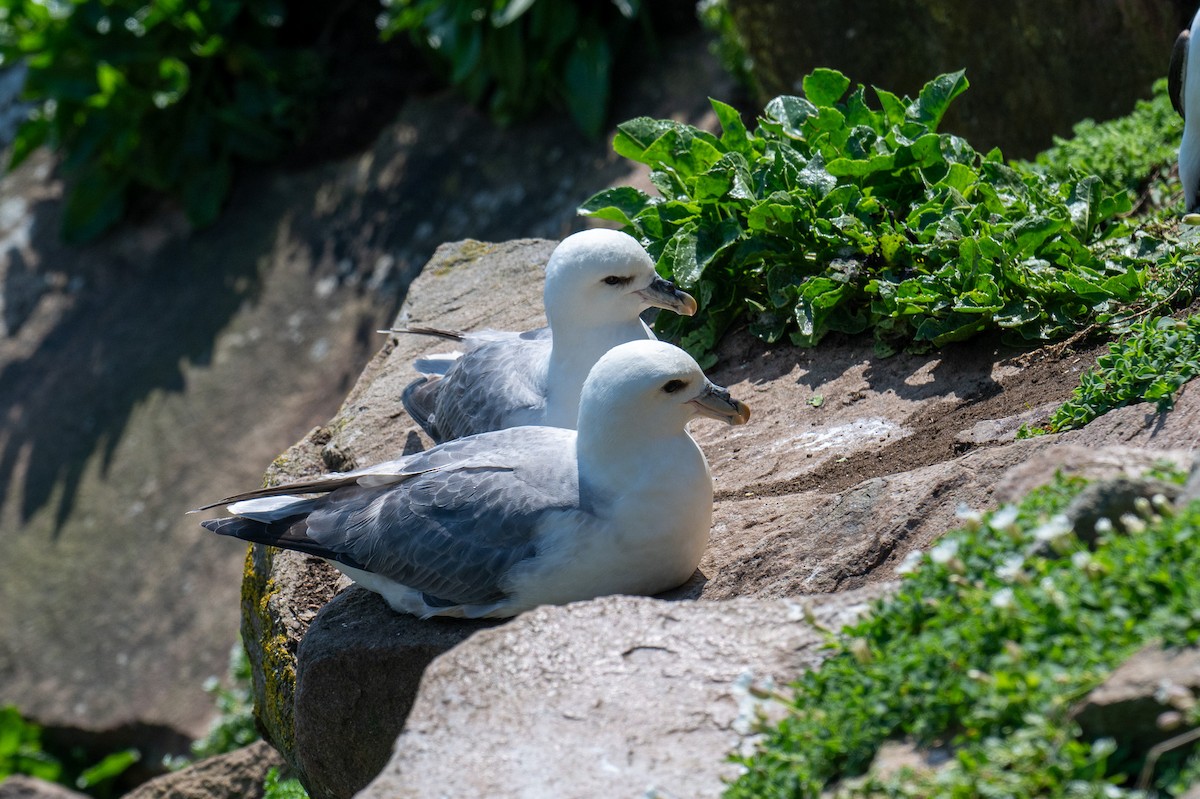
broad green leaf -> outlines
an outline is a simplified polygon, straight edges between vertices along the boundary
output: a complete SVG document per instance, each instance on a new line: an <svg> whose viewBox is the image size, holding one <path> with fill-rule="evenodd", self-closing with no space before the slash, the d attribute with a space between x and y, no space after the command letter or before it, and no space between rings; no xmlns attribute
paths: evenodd
<svg viewBox="0 0 1200 799"><path fill-rule="evenodd" d="M907 103L896 95L878 87L872 87L880 101L883 113L887 126L897 125L904 121L908 107Z"/></svg>
<svg viewBox="0 0 1200 799"><path fill-rule="evenodd" d="M877 155L870 158L861 160L842 158L831 161L825 166L828 173L835 177L848 177L861 178L877 172L891 172L895 167L895 156L891 154Z"/></svg>
<svg viewBox="0 0 1200 799"><path fill-rule="evenodd" d="M793 96L779 96L770 101L765 108L765 114L768 119L780 124L785 135L795 139L803 139L805 135L803 128L805 121L818 113L818 109L807 99Z"/></svg>
<svg viewBox="0 0 1200 799"><path fill-rule="evenodd" d="M709 97L710 103L722 128L721 143L727 150L749 154L750 146L748 132L739 112L731 106Z"/></svg>
<svg viewBox="0 0 1200 799"><path fill-rule="evenodd" d="M670 120L658 120L647 117L639 117L618 125L613 145L614 151L621 156L643 163L649 163L642 158L644 151L652 145L659 137L680 124Z"/></svg>
<svg viewBox="0 0 1200 799"><path fill-rule="evenodd" d="M948 171L939 181L937 185L952 188L964 196L978 181L979 177L976 171L964 164L955 162L950 164Z"/></svg>
<svg viewBox="0 0 1200 799"><path fill-rule="evenodd" d="M805 96L812 103L817 106L832 106L840 100L851 84L850 79L836 70L825 68L819 68L803 78L802 85Z"/></svg>
<svg viewBox="0 0 1200 799"><path fill-rule="evenodd" d="M699 279L703 268L697 257L697 247L696 224L688 223L679 229L667 243L658 265L660 271L685 289L691 289Z"/></svg>
<svg viewBox="0 0 1200 799"><path fill-rule="evenodd" d="M613 221L631 227L633 218L639 214L651 201L650 196L635 188L626 186L606 189L594 195L577 208L579 214Z"/></svg>
<svg viewBox="0 0 1200 799"><path fill-rule="evenodd" d="M722 153L714 143L715 139L710 135L689 126L676 125L666 131L646 148L641 155L645 162L654 165L661 165L674 171L685 177L690 177L708 169L722 157Z"/></svg>
<svg viewBox="0 0 1200 799"><path fill-rule="evenodd" d="M969 83L965 76L965 71L960 71L939 76L925 85L920 92L918 98L908 110L907 115L911 118L927 127L931 131L935 132L951 102L969 87Z"/></svg>

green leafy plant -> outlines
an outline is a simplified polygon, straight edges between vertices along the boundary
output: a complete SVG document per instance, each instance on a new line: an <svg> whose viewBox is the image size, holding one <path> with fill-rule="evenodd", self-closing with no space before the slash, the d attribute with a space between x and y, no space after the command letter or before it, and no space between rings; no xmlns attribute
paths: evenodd
<svg viewBox="0 0 1200 799"><path fill-rule="evenodd" d="M0 781L11 774L25 774L55 783L62 778L63 768L60 761L42 749L40 726L25 720L14 706L0 707Z"/></svg>
<svg viewBox="0 0 1200 799"><path fill-rule="evenodd" d="M1078 175L1097 175L1109 189L1125 189L1133 197L1146 197L1151 207L1162 207L1180 192L1177 178L1171 178L1183 129L1183 120L1172 107L1167 91L1167 81L1163 79L1154 84L1151 100L1138 101L1131 114L1101 123L1086 119L1075 125L1071 138L1055 137L1053 146L1037 156L1033 162L1020 165L1037 171L1056 181L1068 180Z"/></svg>
<svg viewBox="0 0 1200 799"><path fill-rule="evenodd" d="M24 62L28 68L24 96L40 105L19 130L12 148L11 167L20 163L37 147L47 143L63 153L62 169L68 183L62 222L64 238L75 243L92 239L122 217L134 191L149 189L177 197L196 226L214 221L230 188L235 160L269 160L306 124L306 101L317 73L311 53L279 47L276 36L285 14L281 0L54 0L12 0L0 6L0 63Z"/></svg>
<svg viewBox="0 0 1200 799"><path fill-rule="evenodd" d="M273 768L268 771L264 784L264 799L308 799L309 796L297 778L281 779L278 768Z"/></svg>
<svg viewBox="0 0 1200 799"><path fill-rule="evenodd" d="M1086 481L1061 477L1017 506L1008 506L983 516L969 514L965 526L904 563L905 578L896 596L877 605L867 619L831 637L832 657L777 698L788 706L786 718L770 727L754 753L736 758L746 771L728 790L729 797L816 797L833 788L838 796L948 797L993 796L1131 797L1145 795L1119 787L1137 777L1136 762L1112 740L1083 740L1068 711L1132 652L1154 640L1169 646L1194 646L1200 639L1200 502L1178 511L1161 501L1099 538L1089 546L1078 538L1062 513ZM868 769L884 741L908 738L923 747L944 747L949 761L936 772L889 777ZM1181 782L1179 766L1161 766L1154 779L1169 794Z"/></svg>
<svg viewBox="0 0 1200 799"><path fill-rule="evenodd" d="M582 131L597 137L606 119L614 61L630 40L635 23L646 23L640 0L615 0L591 3L574 3L534 0L383 0L385 9L379 21L385 39L404 32L441 65L449 81L473 103L483 105L501 122L509 122L530 116L547 105L565 107Z"/></svg>
<svg viewBox="0 0 1200 799"><path fill-rule="evenodd" d="M107 796L114 780L140 759L139 751L132 749L121 750L109 754L96 764L81 768L65 765L61 758L45 750L41 738L42 732L39 726L23 718L15 706L0 707L0 781L13 774L28 775L50 782L56 782L78 788L97 796Z"/></svg>
<svg viewBox="0 0 1200 799"><path fill-rule="evenodd" d="M1065 403L1055 410L1044 428L1023 428L1018 437L1082 427L1110 410L1137 402L1155 402L1160 412L1170 410L1181 387L1200 373L1200 315L1194 315L1183 321L1169 317L1147 318L1136 324L1122 338L1109 344L1109 352L1098 359L1096 366L1082 375L1080 384Z"/></svg>
<svg viewBox="0 0 1200 799"><path fill-rule="evenodd" d="M1111 190L1095 175L1056 183L1036 172L1004 164L998 150L982 155L961 138L936 132L947 107L968 85L962 72L938 76L912 100L875 88L879 109L869 106L865 89L834 70L820 69L803 79L804 97L781 96L770 102L752 132L732 106L711 101L723 132L718 136L675 121L640 118L621 124L613 146L618 154L650 166L658 197L627 186L602 191L582 204L581 213L619 223L646 243L661 272L697 294L702 312L693 318L660 316L657 327L707 364L721 335L736 321L744 318L753 334L771 343L787 336L798 346L813 346L832 330L852 334L872 329L881 353L938 346L998 328L1021 340L1046 340L1108 318L1115 309L1164 293L1154 284L1171 277L1143 260L1155 244L1142 239L1131 249L1122 217L1132 207L1126 190Z"/></svg>
<svg viewBox="0 0 1200 799"><path fill-rule="evenodd" d="M251 688L251 666L241 641L230 650L227 686L215 678L208 679L204 687L214 698L218 714L205 737L193 742L191 747L193 758L200 759L233 751L256 741L260 736L255 724Z"/></svg>

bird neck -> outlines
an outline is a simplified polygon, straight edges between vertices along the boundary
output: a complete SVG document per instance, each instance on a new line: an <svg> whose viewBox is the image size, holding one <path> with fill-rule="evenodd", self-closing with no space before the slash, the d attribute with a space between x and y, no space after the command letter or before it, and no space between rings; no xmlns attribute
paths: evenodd
<svg viewBox="0 0 1200 799"><path fill-rule="evenodd" d="M632 340L653 338L649 328L638 318L632 320L582 327L567 322L556 327L551 319L552 344L547 373L547 400L544 424L557 427L575 428L577 420L582 386L589 372L602 355L615 346Z"/></svg>
<svg viewBox="0 0 1200 799"><path fill-rule="evenodd" d="M634 486L661 486L708 474L707 464L698 446L685 429L623 429L617 420L602 418L598 420L593 418L579 429L576 438L576 451L581 485L601 496L613 496L628 494Z"/></svg>

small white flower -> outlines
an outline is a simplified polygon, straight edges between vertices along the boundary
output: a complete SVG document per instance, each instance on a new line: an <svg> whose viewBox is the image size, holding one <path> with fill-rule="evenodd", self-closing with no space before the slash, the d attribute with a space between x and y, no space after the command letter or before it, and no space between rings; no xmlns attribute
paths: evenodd
<svg viewBox="0 0 1200 799"><path fill-rule="evenodd" d="M1139 534L1145 532L1147 525L1141 518L1131 513L1121 514L1120 521L1125 530L1132 535Z"/></svg>
<svg viewBox="0 0 1200 799"><path fill-rule="evenodd" d="M1079 550L1072 554L1071 559L1072 564L1076 569L1084 570L1091 564L1092 560L1091 554L1085 550Z"/></svg>
<svg viewBox="0 0 1200 799"><path fill-rule="evenodd" d="M1064 514L1057 514L1039 526L1033 531L1033 536L1036 541L1053 544L1072 532L1072 524Z"/></svg>
<svg viewBox="0 0 1200 799"><path fill-rule="evenodd" d="M1006 610L1012 608L1015 604L1015 596L1014 591L1010 588L1004 588L999 590L991 596L990 604L997 609Z"/></svg>
<svg viewBox="0 0 1200 799"><path fill-rule="evenodd" d="M918 569L923 559L923 552L920 550L914 550L909 552L895 570L897 574L904 575L915 573Z"/></svg>
<svg viewBox="0 0 1200 799"><path fill-rule="evenodd" d="M1095 522L1094 529L1098 535L1103 536L1113 533L1114 527L1113 522L1108 517L1101 517Z"/></svg>
<svg viewBox="0 0 1200 799"><path fill-rule="evenodd" d="M996 574L999 579L1008 582L1012 582L1021 576L1025 562L1024 557L1018 553L1007 557L1003 563L996 570Z"/></svg>
<svg viewBox="0 0 1200 799"><path fill-rule="evenodd" d="M930 558L935 564L944 565L948 563L956 557L960 543L955 539L947 539L942 541L930 550Z"/></svg>
<svg viewBox="0 0 1200 799"><path fill-rule="evenodd" d="M965 522L976 523L982 521L982 512L971 508L965 503L961 502L957 505L955 513L956 517Z"/></svg>
<svg viewBox="0 0 1200 799"><path fill-rule="evenodd" d="M1060 607L1066 604L1067 599L1064 593L1058 588L1050 577L1046 576L1040 581L1040 587L1047 595L1051 602Z"/></svg>
<svg viewBox="0 0 1200 799"><path fill-rule="evenodd" d="M1011 526L1016 522L1019 512L1016 506L1010 504L1004 506L992 514L990 521L991 526L995 529L1002 530Z"/></svg>

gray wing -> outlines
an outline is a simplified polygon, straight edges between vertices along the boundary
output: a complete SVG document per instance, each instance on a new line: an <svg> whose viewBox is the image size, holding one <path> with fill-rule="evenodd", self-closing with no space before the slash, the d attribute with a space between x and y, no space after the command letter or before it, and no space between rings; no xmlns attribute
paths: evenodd
<svg viewBox="0 0 1200 799"><path fill-rule="evenodd" d="M552 341L547 329L487 342L469 350L440 379L433 383L424 399L433 401L433 412L427 416L430 434L438 441L445 441L536 421L546 402L546 378Z"/></svg>
<svg viewBox="0 0 1200 799"><path fill-rule="evenodd" d="M1168 73L1168 93L1173 106L1179 115L1186 118L1184 104L1185 78L1191 31L1185 28L1178 36L1172 50Z"/></svg>
<svg viewBox="0 0 1200 799"><path fill-rule="evenodd" d="M578 509L579 499L573 432L533 427L507 430L429 450L432 457L405 459L405 469L419 473L395 485L381 488L350 487L336 490L309 512L304 522L306 537L328 551L334 559L352 563L441 600L457 604L478 604L499 601L505 597L504 577L515 564L537 554L535 531L548 514Z"/></svg>

